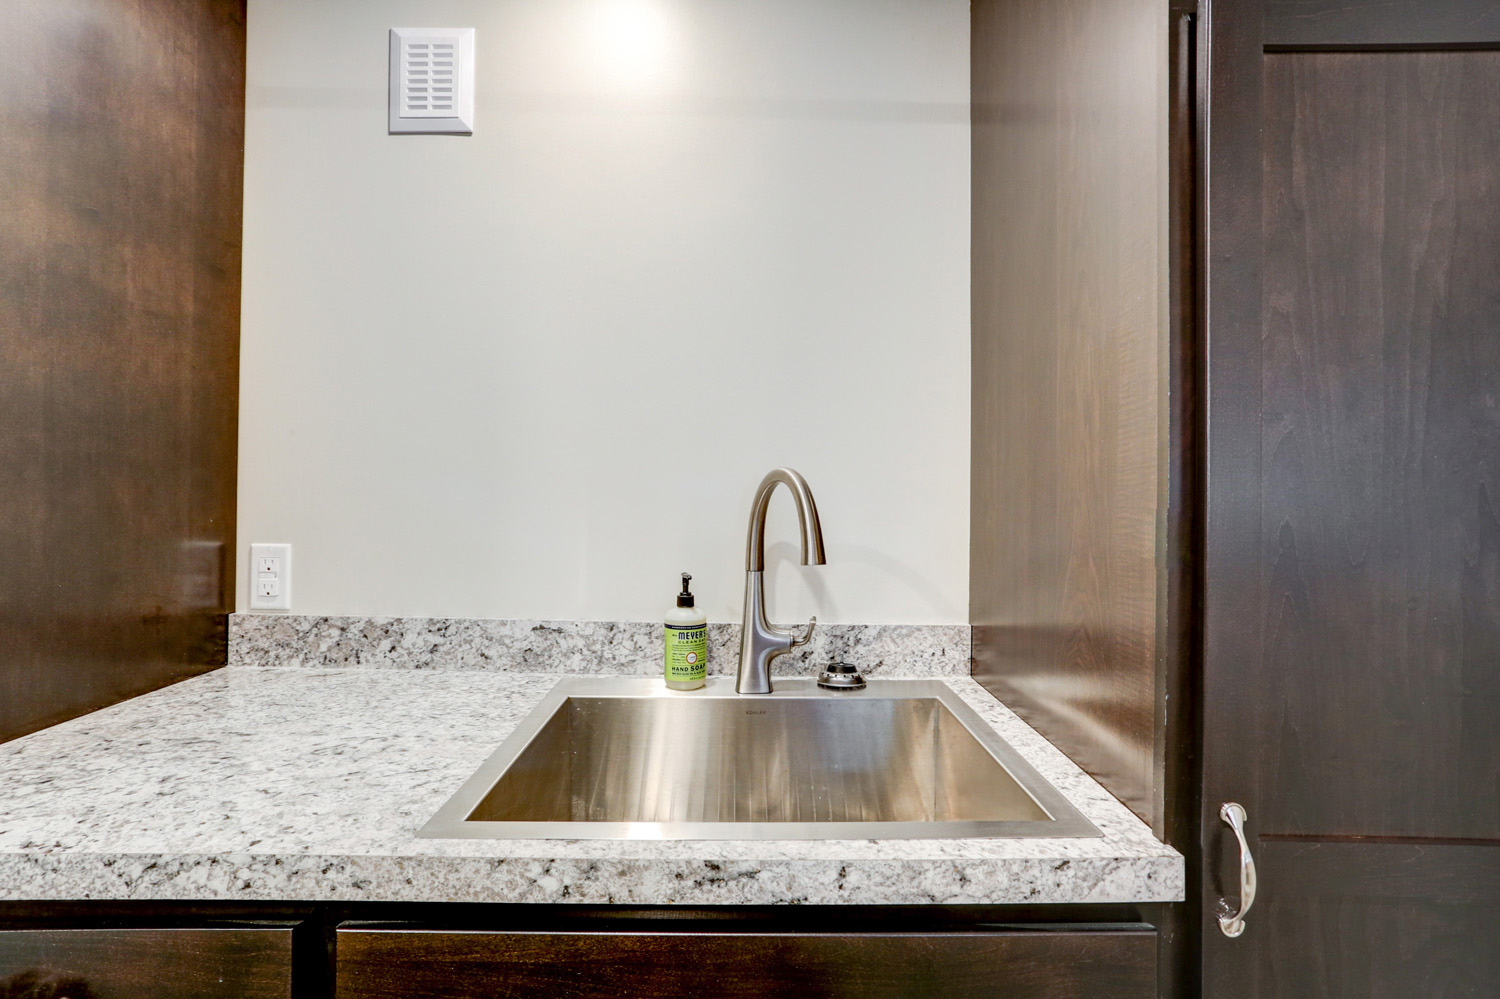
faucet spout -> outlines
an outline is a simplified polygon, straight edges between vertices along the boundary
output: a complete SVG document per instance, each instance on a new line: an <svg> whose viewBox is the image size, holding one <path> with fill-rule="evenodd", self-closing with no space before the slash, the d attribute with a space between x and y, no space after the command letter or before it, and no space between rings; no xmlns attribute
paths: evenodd
<svg viewBox="0 0 1500 999"><path fill-rule="evenodd" d="M752 505L747 538L747 577L739 668L736 689L740 694L762 694L771 692L769 664L774 658L809 642L816 623L815 616L800 635L774 627L766 620L764 584L764 537L766 516L770 498L777 485L785 485L791 493L798 513L801 565L826 564L820 521L810 487L799 473L789 468L777 468L768 473L759 485Z"/></svg>
<svg viewBox="0 0 1500 999"><path fill-rule="evenodd" d="M755 572L764 570L764 540L765 524L770 498L777 484L785 485L791 493L798 513L801 565L826 564L821 527L813 495L804 477L794 470L785 467L774 469L764 477L758 488L752 505L747 538L747 572Z"/></svg>

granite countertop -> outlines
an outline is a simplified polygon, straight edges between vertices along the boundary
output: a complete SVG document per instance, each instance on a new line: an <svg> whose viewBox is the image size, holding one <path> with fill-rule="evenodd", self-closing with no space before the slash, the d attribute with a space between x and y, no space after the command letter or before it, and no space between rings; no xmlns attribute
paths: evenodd
<svg viewBox="0 0 1500 999"><path fill-rule="evenodd" d="M236 666L210 673L0 745L0 898L18 900L136 899L429 901L660 904L970 904L1174 901L1184 897L1184 860L1117 801L976 683L963 675L941 677L1103 832L1103 838L785 841L418 840L416 831L565 673L552 672Z"/></svg>

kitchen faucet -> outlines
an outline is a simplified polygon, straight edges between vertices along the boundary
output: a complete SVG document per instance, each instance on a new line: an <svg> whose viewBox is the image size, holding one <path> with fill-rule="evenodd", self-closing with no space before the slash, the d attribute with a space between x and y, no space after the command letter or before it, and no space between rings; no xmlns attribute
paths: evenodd
<svg viewBox="0 0 1500 999"><path fill-rule="evenodd" d="M747 574L739 667L735 690L742 694L769 694L771 689L769 666L773 659L808 642L817 623L814 616L801 635L773 627L766 619L764 585L764 531L769 500L777 484L784 484L792 494L798 514L802 565L826 563L820 524L814 499L806 480L797 472L788 468L777 468L768 473L760 483L752 505L747 538Z"/></svg>

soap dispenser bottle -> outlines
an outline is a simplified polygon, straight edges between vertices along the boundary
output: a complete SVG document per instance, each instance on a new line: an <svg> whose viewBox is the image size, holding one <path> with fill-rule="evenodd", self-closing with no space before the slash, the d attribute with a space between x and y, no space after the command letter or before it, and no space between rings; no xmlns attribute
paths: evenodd
<svg viewBox="0 0 1500 999"><path fill-rule="evenodd" d="M689 588L691 574L684 572L682 576L682 590L677 596L676 605L666 614L664 632L665 660L665 686L675 690L691 690L705 686L707 651L706 615L695 608L695 599Z"/></svg>

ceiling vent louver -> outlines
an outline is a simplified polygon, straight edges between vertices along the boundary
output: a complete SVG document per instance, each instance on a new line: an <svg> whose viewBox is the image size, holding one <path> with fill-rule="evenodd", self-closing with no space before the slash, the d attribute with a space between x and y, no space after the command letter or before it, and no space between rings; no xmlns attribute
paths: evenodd
<svg viewBox="0 0 1500 999"><path fill-rule="evenodd" d="M390 31L390 61L389 133L472 133L474 64L474 28L397 28Z"/></svg>

